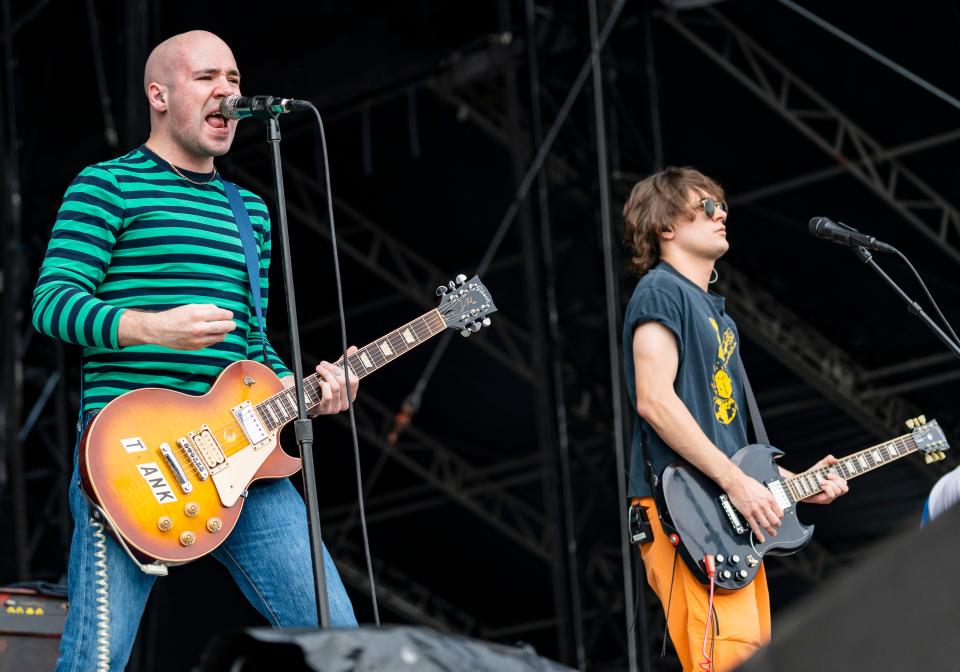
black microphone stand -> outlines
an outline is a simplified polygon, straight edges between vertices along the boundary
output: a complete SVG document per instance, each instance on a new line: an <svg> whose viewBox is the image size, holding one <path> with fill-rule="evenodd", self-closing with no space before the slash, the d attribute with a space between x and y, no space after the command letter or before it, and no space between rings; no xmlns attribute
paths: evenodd
<svg viewBox="0 0 960 672"><path fill-rule="evenodd" d="M866 248L859 246L854 246L852 250L855 256L861 261L873 268L900 297L907 303L909 312L917 316L947 347L956 357L960 358L960 346L935 323L924 311L920 305L906 294L887 273L885 273L873 259L871 254Z"/></svg>
<svg viewBox="0 0 960 672"><path fill-rule="evenodd" d="M302 362L295 297L280 150L281 136L277 119L282 110L273 106L271 97L257 96L251 100L251 116L265 121L267 125L277 202L277 226L280 235L284 277L284 283L298 414L298 418L294 422L296 440L300 449L304 487L304 493L315 583L315 589L320 627L325 628L329 627L329 609L322 544L317 491L313 458L313 435L311 421L308 417L304 391Z"/></svg>

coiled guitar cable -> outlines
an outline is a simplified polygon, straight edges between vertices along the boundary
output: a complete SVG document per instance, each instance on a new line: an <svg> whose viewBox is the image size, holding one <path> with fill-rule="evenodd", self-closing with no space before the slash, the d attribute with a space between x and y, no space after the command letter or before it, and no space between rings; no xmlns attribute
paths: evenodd
<svg viewBox="0 0 960 672"><path fill-rule="evenodd" d="M110 666L110 624L109 601L109 581L107 559L106 537L104 533L104 524L99 520L100 514L95 511L89 519L89 523L93 530L95 591L96 617L96 672L109 672Z"/></svg>

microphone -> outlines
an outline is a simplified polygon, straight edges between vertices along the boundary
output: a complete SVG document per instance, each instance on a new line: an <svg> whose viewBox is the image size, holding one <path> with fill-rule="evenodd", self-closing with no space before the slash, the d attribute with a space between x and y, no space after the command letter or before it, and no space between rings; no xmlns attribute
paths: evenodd
<svg viewBox="0 0 960 672"><path fill-rule="evenodd" d="M809 222L809 230L811 234L817 237L853 247L862 247L872 251L888 253L896 253L897 249L870 236L859 232L841 223L836 223L825 217L813 217Z"/></svg>
<svg viewBox="0 0 960 672"><path fill-rule="evenodd" d="M252 117L263 119L269 119L285 113L310 109L310 102L302 100L281 98L269 96L248 96L232 95L221 100L220 111L223 116L228 119L241 119Z"/></svg>

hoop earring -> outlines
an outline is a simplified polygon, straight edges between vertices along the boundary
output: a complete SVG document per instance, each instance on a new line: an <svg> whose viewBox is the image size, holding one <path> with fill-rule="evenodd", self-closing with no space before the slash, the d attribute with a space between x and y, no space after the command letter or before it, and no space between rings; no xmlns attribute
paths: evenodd
<svg viewBox="0 0 960 672"><path fill-rule="evenodd" d="M713 284L717 282L719 276L717 271L715 267L714 269L713 267L711 277L708 282L708 284Z"/></svg>

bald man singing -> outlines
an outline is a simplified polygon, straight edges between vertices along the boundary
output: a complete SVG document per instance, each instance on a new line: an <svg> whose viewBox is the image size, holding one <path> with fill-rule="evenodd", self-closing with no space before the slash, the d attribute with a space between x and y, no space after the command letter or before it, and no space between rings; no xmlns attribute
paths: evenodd
<svg viewBox="0 0 960 672"><path fill-rule="evenodd" d="M83 347L80 435L93 416L111 400L133 388L158 387L194 394L206 393L220 372L233 361L252 359L267 365L289 386L294 379L258 327L239 232L213 159L229 151L237 124L219 115L220 100L239 92L240 74L230 47L211 32L195 31L174 36L156 47L146 62L144 86L151 117L148 141L124 156L84 168L67 189L52 234L33 297L33 324L40 332ZM75 525L69 557L68 586L70 605L57 671L123 670L155 577L142 573L97 520L83 495L75 465L68 496ZM237 528L212 554L229 571L247 599L274 627L314 627L318 624L304 505L289 479L251 485ZM268 209L261 197L241 188L242 201L251 222L260 256L261 307L266 315L271 241ZM316 367L323 395L311 410L312 416L342 412L357 392L354 377L348 390L342 370L326 361ZM332 626L353 628L357 621L339 576L325 549L325 562ZM188 609L205 608L214 619L219 605L214 595L202 594ZM177 638L191 633L177 630Z"/></svg>

